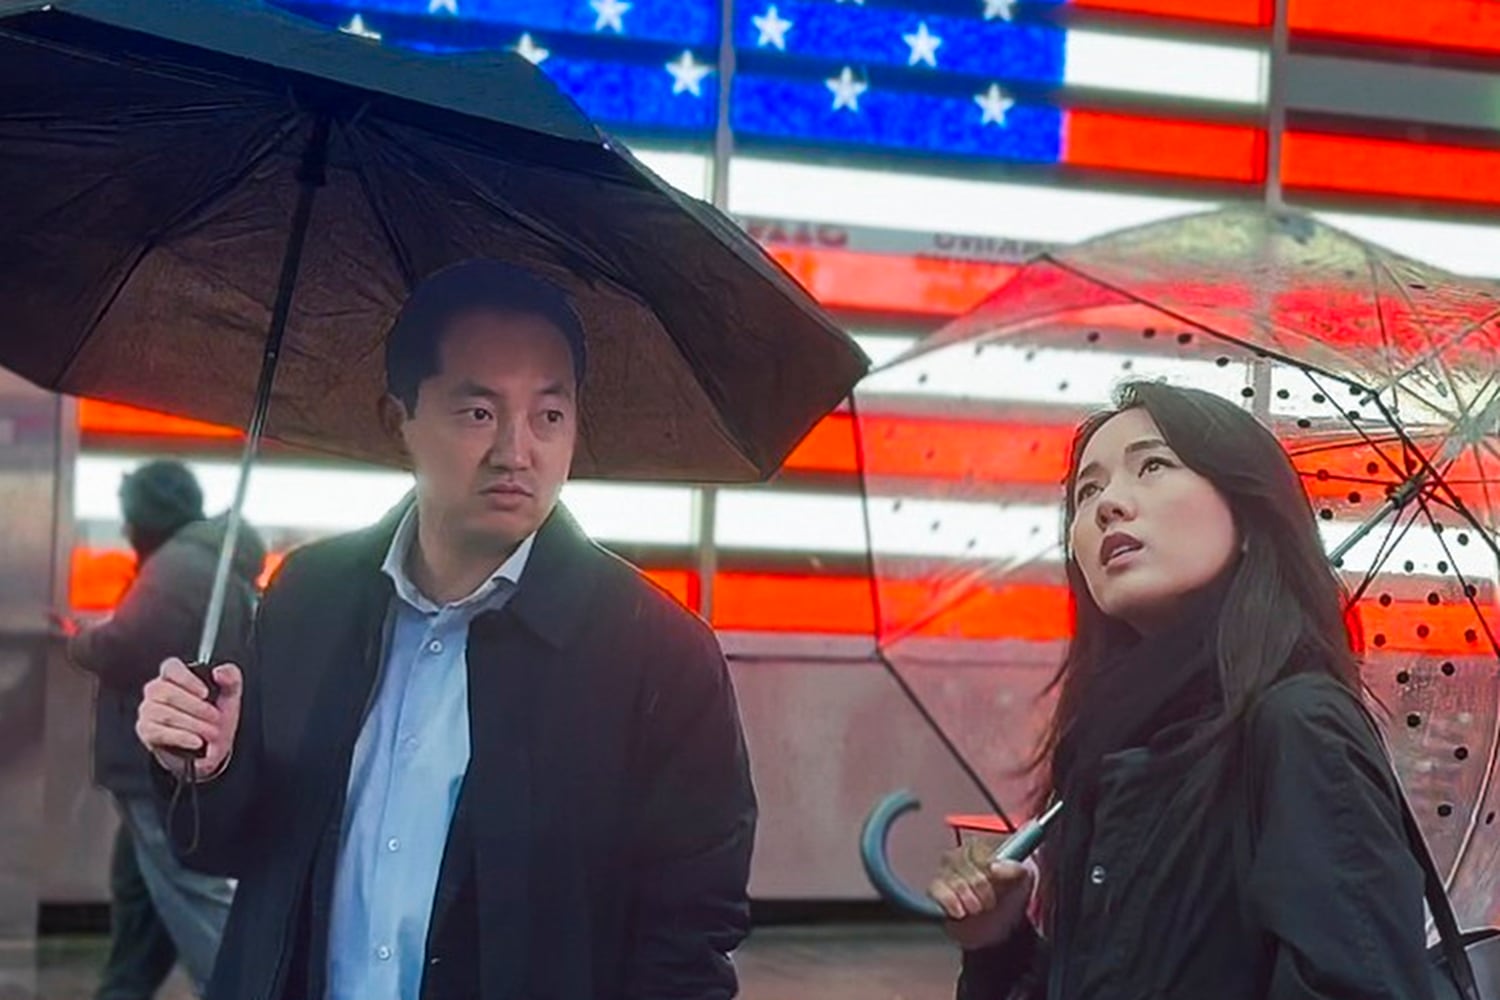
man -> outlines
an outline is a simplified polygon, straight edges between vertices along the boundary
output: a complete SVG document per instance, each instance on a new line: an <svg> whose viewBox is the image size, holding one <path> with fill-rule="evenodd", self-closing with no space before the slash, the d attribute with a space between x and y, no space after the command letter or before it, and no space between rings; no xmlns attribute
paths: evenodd
<svg viewBox="0 0 1500 1000"><path fill-rule="evenodd" d="M112 942L97 996L111 1000L152 996L178 957L200 994L209 976L233 895L228 881L185 869L173 854L154 801L150 759L133 734L142 688L156 674L162 659L196 649L226 525L222 519L205 520L201 488L189 469L177 462L156 460L125 476L120 492L125 533L138 558L138 573L109 620L73 633L67 649L72 660L99 678L95 704L94 765L96 783L113 793L122 822L112 862ZM238 657L247 649L264 548L247 526L239 537L218 649L222 655Z"/></svg>
<svg viewBox="0 0 1500 1000"><path fill-rule="evenodd" d="M579 320L560 290L523 271L491 261L470 261L435 274L413 293L389 335L383 421L410 455L416 496L373 529L307 547L289 557L266 596L258 622L254 671L217 666L218 702L175 660L147 687L137 732L166 768L181 768L170 752L203 746L202 846L192 863L242 879L210 995L220 1000L482 997L486 999L730 998L737 990L730 954L748 930L747 882L756 808L735 701L713 632L627 565L589 542L557 500L572 463L587 356Z"/></svg>

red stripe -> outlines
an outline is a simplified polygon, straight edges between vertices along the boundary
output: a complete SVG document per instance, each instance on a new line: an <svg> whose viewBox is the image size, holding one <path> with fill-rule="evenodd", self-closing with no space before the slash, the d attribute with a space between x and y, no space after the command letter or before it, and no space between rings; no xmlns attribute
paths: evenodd
<svg viewBox="0 0 1500 1000"><path fill-rule="evenodd" d="M1075 7L1167 18L1246 26L1265 26L1271 23L1272 0L1070 0Z"/></svg>
<svg viewBox="0 0 1500 1000"><path fill-rule="evenodd" d="M1500 5L1492 0L1289 0L1289 23L1293 31L1305 34L1315 34L1355 41L1477 52L1500 52Z"/></svg>
<svg viewBox="0 0 1500 1000"><path fill-rule="evenodd" d="M1064 476L1073 429L1065 426L952 419L938 419L879 414L861 417L866 471L871 476L1014 484L1060 484ZM860 473L854 442L854 418L847 414L834 414L824 419L790 456L784 467L792 471L855 474Z"/></svg>
<svg viewBox="0 0 1500 1000"><path fill-rule="evenodd" d="M715 576L713 625L721 630L856 635L875 635L874 603L870 581L862 576L817 576L727 571ZM1069 633L1068 593L1063 586L1043 583L1001 583L974 588L960 604L925 624L914 633L922 637L979 640L1062 641ZM1482 655L1486 649L1476 616L1466 604L1433 605L1417 601L1395 601L1384 607L1375 599L1360 603L1359 612L1371 651L1418 653L1433 656ZM73 551L71 589L73 608L80 611L105 611L112 607L129 581L134 561L123 551L80 548ZM936 580L885 580L880 587L881 616L888 630L918 619L931 604ZM682 570L650 570L647 574L686 606L697 605L697 574ZM281 560L275 555L268 562L268 572Z"/></svg>
<svg viewBox="0 0 1500 1000"><path fill-rule="evenodd" d="M1259 184L1265 177L1265 131L1255 126L1184 121L1071 109L1066 116L1063 161L1070 166L1163 176Z"/></svg>
<svg viewBox="0 0 1500 1000"><path fill-rule="evenodd" d="M867 477L962 483L1001 488L1009 486L1056 486L1063 481L1073 429L1070 425L878 414L862 416ZM1383 485L1399 478L1380 456L1400 457L1400 449L1390 445L1375 447L1349 444L1327 452L1313 452L1293 456L1311 496L1318 499L1360 504L1383 496ZM823 419L794 450L783 467L789 472L851 476L860 475L852 416L838 412ZM1490 507L1483 485L1494 479L1494 470L1482 466L1472 451L1467 451L1445 470L1445 479L1466 503ZM159 417L137 410L131 421L142 426ZM95 598L85 597L81 607L100 606ZM169 431L152 429L139 432L152 437ZM173 427L173 418L164 418L163 428Z"/></svg>
<svg viewBox="0 0 1500 1000"><path fill-rule="evenodd" d="M1500 150L1322 133L1288 132L1285 137L1281 175L1286 186L1317 191L1405 197L1435 201L1489 204L1500 204ZM1500 11L1500 2L1487 4Z"/></svg>
<svg viewBox="0 0 1500 1000"><path fill-rule="evenodd" d="M824 306L837 309L947 316L965 312L979 303L1014 273L1015 265L1001 263L928 257L862 253L846 249L773 247L767 251Z"/></svg>
<svg viewBox="0 0 1500 1000"><path fill-rule="evenodd" d="M78 416L80 432L87 435L133 437L166 437L212 439L234 439L244 436L238 430L114 403L91 399L79 399Z"/></svg>
<svg viewBox="0 0 1500 1000"><path fill-rule="evenodd" d="M1065 477L1073 430L1072 425L953 419L881 414L861 416L866 477L996 487L1059 487ZM1292 455L1310 497L1331 505L1365 507L1384 498L1386 485L1394 485L1408 474L1400 447L1387 443L1378 446L1341 442L1327 450L1310 450ZM841 413L824 418L794 451L784 466L788 471L853 476L860 473L854 439L854 417ZM1443 470L1445 482L1471 507L1488 510L1493 502L1484 489L1496 473L1469 449ZM1435 452L1443 445L1419 443ZM1387 458L1398 462L1396 470L1387 465Z"/></svg>

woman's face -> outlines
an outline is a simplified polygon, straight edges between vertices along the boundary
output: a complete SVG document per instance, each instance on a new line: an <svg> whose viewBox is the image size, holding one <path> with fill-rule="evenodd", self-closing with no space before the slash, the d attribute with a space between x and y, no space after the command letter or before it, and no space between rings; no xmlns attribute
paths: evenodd
<svg viewBox="0 0 1500 1000"><path fill-rule="evenodd" d="M1110 418L1095 432L1083 450L1071 487L1075 509L1069 536L1072 552L1095 602L1104 613L1146 633L1171 617L1185 598L1213 581L1238 554L1239 542L1229 504L1209 480L1188 468L1169 448L1155 422L1144 408L1131 408Z"/></svg>

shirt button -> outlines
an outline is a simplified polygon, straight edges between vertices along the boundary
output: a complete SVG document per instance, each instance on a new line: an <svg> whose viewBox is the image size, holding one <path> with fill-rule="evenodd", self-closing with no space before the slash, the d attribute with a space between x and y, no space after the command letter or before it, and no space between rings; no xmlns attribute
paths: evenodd
<svg viewBox="0 0 1500 1000"><path fill-rule="evenodd" d="M400 843L399 838L394 838L389 839L386 846L390 852L398 852L400 848Z"/></svg>
<svg viewBox="0 0 1500 1000"><path fill-rule="evenodd" d="M379 960L384 961L388 961L391 957L392 953L389 947L383 945L376 948L376 954Z"/></svg>
<svg viewBox="0 0 1500 1000"><path fill-rule="evenodd" d="M1092 884L1096 885L1103 885L1107 877L1107 872L1104 866L1100 865L1094 865L1090 871L1089 878Z"/></svg>
<svg viewBox="0 0 1500 1000"><path fill-rule="evenodd" d="M434 639L427 645L428 652L435 655L441 653L443 649L443 643L439 640Z"/></svg>

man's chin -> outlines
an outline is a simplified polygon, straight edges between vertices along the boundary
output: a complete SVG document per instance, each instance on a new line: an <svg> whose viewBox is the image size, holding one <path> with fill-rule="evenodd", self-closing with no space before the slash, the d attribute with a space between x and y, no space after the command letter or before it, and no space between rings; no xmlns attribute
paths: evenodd
<svg viewBox="0 0 1500 1000"><path fill-rule="evenodd" d="M543 518L538 517L536 512L529 505L527 509L490 509L479 511L467 519L465 534L469 536L473 544L496 550L512 548L537 530Z"/></svg>

